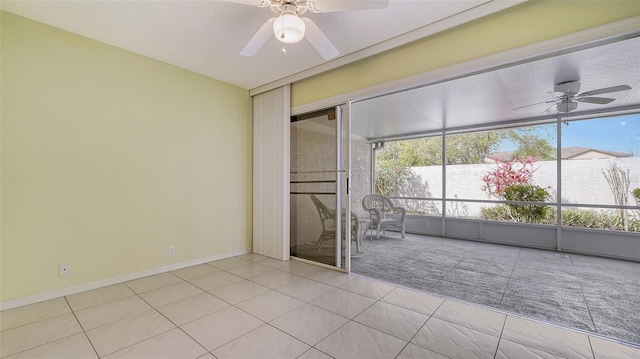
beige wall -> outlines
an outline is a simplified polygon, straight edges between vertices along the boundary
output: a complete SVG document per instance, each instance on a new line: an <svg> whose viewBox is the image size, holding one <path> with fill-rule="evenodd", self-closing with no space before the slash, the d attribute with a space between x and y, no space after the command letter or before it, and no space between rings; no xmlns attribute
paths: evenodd
<svg viewBox="0 0 640 359"><path fill-rule="evenodd" d="M193 260L249 249L251 245L251 100L246 90L7 13L1 12L1 196L2 201L1 242L1 302ZM65 277L58 277L58 263L71 263L73 273ZM177 254L171 258L167 254L168 245L177 246Z"/></svg>
<svg viewBox="0 0 640 359"><path fill-rule="evenodd" d="M400 48L344 66L339 68L292 84L292 106L295 107L361 89L494 54L562 36L635 16L640 15L640 1L603 0L591 1L584 0L576 1L555 0L549 1L536 1L527 2L478 20L426 38Z"/></svg>

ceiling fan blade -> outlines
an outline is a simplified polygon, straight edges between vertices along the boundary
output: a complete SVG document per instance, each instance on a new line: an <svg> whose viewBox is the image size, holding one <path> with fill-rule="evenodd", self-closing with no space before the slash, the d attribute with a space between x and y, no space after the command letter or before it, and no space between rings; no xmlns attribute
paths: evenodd
<svg viewBox="0 0 640 359"><path fill-rule="evenodd" d="M326 36L312 20L308 18L301 18L304 20L306 27L305 33L305 37L314 48L322 55L325 60L329 60L336 57L340 53Z"/></svg>
<svg viewBox="0 0 640 359"><path fill-rule="evenodd" d="M575 97L580 97L596 95L615 92L629 90L631 89L631 87L626 85L618 85L620 86L615 86L611 87L598 89L590 91L585 92L578 95Z"/></svg>
<svg viewBox="0 0 640 359"><path fill-rule="evenodd" d="M555 103L559 101L557 100L551 100L549 101L541 102L527 105L514 108L513 110L515 110L532 106L534 106L542 104Z"/></svg>
<svg viewBox="0 0 640 359"><path fill-rule="evenodd" d="M235 3L252 6L263 7L267 7L271 4L269 0L220 0L226 2Z"/></svg>
<svg viewBox="0 0 640 359"><path fill-rule="evenodd" d="M349 1L341 0L307 0L307 7L310 11L322 13L329 12L377 9L383 9L389 7L389 0L347 0Z"/></svg>
<svg viewBox="0 0 640 359"><path fill-rule="evenodd" d="M267 41L273 34L273 23L276 18L270 18L265 22L249 41L245 46L240 53L240 55L245 56L254 56L263 46Z"/></svg>
<svg viewBox="0 0 640 359"><path fill-rule="evenodd" d="M544 114L549 112L549 109L550 111L553 107L557 107L557 105L559 104L555 103L554 104L545 109L541 114Z"/></svg>
<svg viewBox="0 0 640 359"><path fill-rule="evenodd" d="M575 98L575 101L588 103L599 104L607 104L612 102L616 99L611 98L597 97L583 97L579 98Z"/></svg>

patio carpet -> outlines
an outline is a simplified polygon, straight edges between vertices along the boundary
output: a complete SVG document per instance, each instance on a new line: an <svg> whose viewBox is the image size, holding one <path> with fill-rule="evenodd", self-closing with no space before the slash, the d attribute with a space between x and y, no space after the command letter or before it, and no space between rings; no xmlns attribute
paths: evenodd
<svg viewBox="0 0 640 359"><path fill-rule="evenodd" d="M403 240L398 233L388 232L378 240L364 239L361 252L352 256L351 268L354 273L411 288L459 299L556 324L584 330L629 343L640 344L640 263L634 262L552 251L437 237L408 234Z"/></svg>

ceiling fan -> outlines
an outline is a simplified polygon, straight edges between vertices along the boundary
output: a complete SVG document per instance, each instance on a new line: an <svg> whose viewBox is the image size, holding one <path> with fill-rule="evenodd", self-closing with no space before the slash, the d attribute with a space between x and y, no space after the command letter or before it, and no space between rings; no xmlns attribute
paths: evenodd
<svg viewBox="0 0 640 359"><path fill-rule="evenodd" d="M612 102L616 99L605 97L594 97L594 95L598 95L623 91L632 89L631 87L626 85L621 85L597 89L580 93L580 81L568 81L554 85L554 92L559 94L556 99L515 108L514 110L536 105L550 103L554 103L542 113L544 113L548 111L555 106L558 113L567 113L575 110L580 102L587 103L604 105Z"/></svg>
<svg viewBox="0 0 640 359"><path fill-rule="evenodd" d="M334 58L339 55L339 52L327 37L311 19L306 17L301 17L305 12L320 13L357 10L388 8L388 0L344 0L340 1L334 0L225 0L223 1L266 8L270 8L277 16L269 19L265 22L239 53L243 56L253 56L259 51L273 33L278 40L286 44L299 42L304 38L327 60ZM287 52L283 46L282 53Z"/></svg>

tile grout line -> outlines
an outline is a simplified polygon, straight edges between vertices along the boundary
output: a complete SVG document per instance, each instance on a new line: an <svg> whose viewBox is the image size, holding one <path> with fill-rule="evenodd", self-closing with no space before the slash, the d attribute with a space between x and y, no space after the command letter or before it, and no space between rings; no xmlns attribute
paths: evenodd
<svg viewBox="0 0 640 359"><path fill-rule="evenodd" d="M5 329L1 331L0 332L8 332L8 331L16 329L37 323L39 323L43 321L60 317L68 314L70 313L64 313L50 317L38 320L23 324L10 328ZM13 308L11 309L7 309L10 310L15 309L17 308ZM65 297L60 297L63 298Z"/></svg>
<svg viewBox="0 0 640 359"><path fill-rule="evenodd" d="M208 293L219 299L224 301L226 303L230 304L230 307L232 307L242 312L247 314L263 323L256 328L255 328L232 339L220 345L214 349L210 351L206 351L215 357L212 352L215 350L236 340L247 334L248 334L264 326L264 325L268 325L275 329L279 330L281 329L277 328L270 324L270 321L265 321L257 317L243 309L239 307L235 304L232 304L228 302L221 298L217 297L211 293L207 292ZM270 290L264 293L258 295L258 296L272 291L288 296L288 295L275 290L275 289L268 287L266 287L270 289ZM301 307L302 306L299 306L271 320L274 320L295 310ZM239 304L247 301L257 297L257 296L254 296L238 303L236 304ZM300 341L305 344L306 344L299 339L292 336L294 338L299 341ZM221 269L221 270L227 272L225 273L234 274L229 272L225 270ZM249 279L243 278L243 280L251 281ZM199 318L193 321L203 318L203 317ZM285 332L285 334L289 335L290 336L289 334ZM292 297L292 298L297 299L297 298ZM199 342L197 343L201 345ZM232 282L230 285L233 284ZM210 315L214 313L209 314ZM233 268L228 268L231 269ZM309 346L312 347L314 346Z"/></svg>
<svg viewBox="0 0 640 359"><path fill-rule="evenodd" d="M314 306L322 310L324 310L341 317L347 319L347 322L328 334L314 345L312 347L321 352L326 353L316 347L319 343L323 341L330 336L340 330L351 322L358 324L365 325L358 322L354 321L355 318L374 305L381 300L385 296L383 296L364 309L353 316L353 318L348 318L341 315L337 313L334 313L325 309L310 303L309 304ZM366 326L372 329L377 330L377 329ZM344 290L345 289L339 288L335 289L340 289ZM385 334L389 334L384 332L383 332ZM328 355L332 357L331 355L327 354ZM349 292L352 293L354 292ZM354 293L357 294L359 293Z"/></svg>
<svg viewBox="0 0 640 359"><path fill-rule="evenodd" d="M427 324L432 318L435 318L434 315L447 300L448 299L442 298L440 299L444 299L442 301L438 306L431 314L418 330L412 337L408 342L408 343L405 347L412 343L412 342L415 338L415 337ZM449 358L448 356L430 349L422 347L417 344L413 344L415 345L421 348L422 348Z"/></svg>
<svg viewBox="0 0 640 359"><path fill-rule="evenodd" d="M176 327L164 332L151 337L144 340L143 341L156 337L176 328L181 331L195 342L204 349L206 353L210 353L210 351L194 338L186 332L178 325L172 321L161 312L154 306L149 303L137 293L134 292L137 296ZM196 295L181 299L182 300L188 299L200 294L207 293L224 302L234 307L236 306L228 302L223 299L218 297L198 286L170 272L166 272L174 275L184 282L188 283L203 291L203 293L196 294ZM218 312L227 308L225 308L212 313L208 314L199 318L197 318L187 323L183 324L184 325ZM222 272L231 273L221 268L210 265L215 268L220 270ZM133 345L140 343L140 342L128 346L118 350L124 349ZM164 288L174 284L169 285L160 287L156 289ZM181 300L172 303L168 303L165 305L173 304L178 302ZM194 279L206 276L206 275L193 278ZM146 291L139 294L145 293L150 291ZM210 263L203 263L208 265ZM261 321L259 318L255 318ZM130 288L132 291L134 290ZM246 313L250 315L250 313ZM234 340L238 338L234 338ZM228 343L222 344L224 345Z"/></svg>
<svg viewBox="0 0 640 359"><path fill-rule="evenodd" d="M591 336L587 336L587 341L588 339L590 349L592 354L592 358L595 359L595 351L593 349L593 345L591 341Z"/></svg>
<svg viewBox="0 0 640 359"><path fill-rule="evenodd" d="M316 297L311 299L310 301L306 301L293 297L291 298L297 299L305 303L301 306L295 308L265 323L267 325L305 344L309 345L310 348L300 354L302 355L312 349L318 350L320 352L329 355L318 348L316 346L321 342L334 333L338 331L351 322L362 325L366 326L363 324L355 321L354 319L365 311L370 308L381 300L383 296L378 299L369 306L365 308L350 319L338 314L317 306L311 303L312 301L317 299L329 293L339 289L355 294L362 295L362 294L350 291L348 289L342 288L342 285L345 285L350 282L356 278L353 278L344 283L339 286L323 282L310 278L308 277L317 273L312 273L305 276L302 276L298 274L286 272L293 275L297 275L301 277L301 279L307 279L314 282L330 286L334 288L330 292L322 294ZM270 323L300 308L305 305L310 305L314 307L327 312L338 316L343 318L347 320L345 323L326 335L313 345L310 345L290 334L285 332ZM277 289L296 282L299 280L295 281L276 288L269 288L272 290L284 295L291 296L285 293L280 292ZM245 278L246 280L251 281L251 278ZM388 295L392 290L385 294L385 296ZM367 326L371 329L378 330L377 329ZM253 331L259 329L257 328L249 332L249 333ZM241 336L247 335L246 333ZM388 335L390 334L383 332ZM238 339L236 338L231 341ZM391 336L398 338L392 335ZM397 339L404 340L399 338ZM241 310L243 309L237 308ZM226 345L227 343L223 344Z"/></svg>
<svg viewBox="0 0 640 359"><path fill-rule="evenodd" d="M463 257L444 274L434 285L436 285L440 283L440 282L444 280L446 281L444 278L455 268L463 261L468 257L468 253L467 255Z"/></svg>
<svg viewBox="0 0 640 359"><path fill-rule="evenodd" d="M507 288L509 287L509 283L510 283L513 276L513 274L520 258L520 253L521 255L522 248L520 248L519 252L518 250L518 255L512 269L508 280L504 290L501 297L500 301L498 305L502 306L502 301L504 300L504 296L506 295Z"/></svg>
<svg viewBox="0 0 640 359"><path fill-rule="evenodd" d="M105 354L107 356L145 341L156 337L166 333L176 328L171 328L171 329L157 334L126 346L118 349L112 352ZM177 326L156 309L154 306L149 303L137 293L134 291L135 295L141 300L147 304L153 310L157 312L161 315L177 328L180 328ZM130 316L129 317L123 318L117 321L110 323L105 324L101 326L91 329L92 330L124 320L133 316ZM139 315L146 312L150 312L151 310L146 311L135 315L134 316ZM155 289L165 288L169 286L168 284L167 286L163 286ZM96 350L97 358L102 358L98 354ZM86 337L86 332L83 327L83 331ZM132 292L134 290L127 286ZM123 283L126 287L126 282ZM92 345L93 348L93 345L90 340L89 340ZM181 277L180 279L184 281ZM145 291L145 293L150 291ZM95 352L95 346L94 349Z"/></svg>
<svg viewBox="0 0 640 359"><path fill-rule="evenodd" d="M578 279L580 286L580 291L585 302L585 305L590 318L593 325L593 332L597 333L598 332L598 328L592 315L590 306L585 294L584 287L583 278L580 276L575 275ZM572 266L576 266L573 260L573 255L570 255ZM591 341L589 340L590 345L591 345ZM592 352L593 354L593 350L592 348Z"/></svg>
<svg viewBox="0 0 640 359"><path fill-rule="evenodd" d="M319 349L315 346L334 333L338 331L345 326L350 322L352 322L362 325L365 325L361 323L353 321L353 319L365 311L370 308L382 299L382 298L390 293L398 287L396 287L383 296L378 299L370 305L359 312L355 314L353 318L348 318L341 315L337 313L332 312L318 306L312 303L311 302L332 292L339 289L354 294L361 295L363 294L356 293L340 287L322 282L316 281L307 277L302 277L319 283L328 285L334 287L331 291L314 298L307 302L303 301L306 304L313 306L321 310L325 311L343 318L348 321L328 334L320 340L314 345L311 346L311 347L324 353ZM285 315L303 306L301 306L294 309L275 318L267 323L272 326L270 323L275 320ZM344 285L350 282L356 278L354 278L342 284ZM374 298L363 296L371 299L375 299ZM351 275L346 273L345 273L345 275ZM301 339L295 338L299 341ZM314 273L308 275L314 275ZM379 283L376 280L375 282ZM288 295L283 293L281 294ZM378 330L373 328L371 329ZM280 293L282 292L277 291ZM278 329L280 328L275 328ZM389 333L384 333L387 334Z"/></svg>
<svg viewBox="0 0 640 359"><path fill-rule="evenodd" d="M320 349L316 348L315 345L310 345L288 333L287 333L272 325L271 322L283 316L288 314L297 309L307 304L312 305L322 310L326 310L310 303L312 302L307 302L291 296L287 294L276 290L277 289L292 283L289 283L276 288L266 287L273 291L282 294L301 301L306 303L289 311L269 321L264 321L261 319L256 317L250 313L240 308L233 304L229 303L230 305L239 310L257 319L264 323L258 327L231 340L217 347L216 349L221 347L235 340L239 339L239 338L256 330L265 325L267 325L275 329L280 331L289 336L307 345L309 345L309 349L300 354L302 355L313 348L323 353ZM303 279L307 279L312 280L307 277L296 274L291 272L283 271L284 272L302 277L293 282ZM349 321L331 333L327 335L327 337L347 324ZM257 297L255 296L239 303L238 304ZM245 280L255 283L248 278L242 278ZM340 288L333 286L334 288L332 291ZM328 293L319 296L313 299L314 300L326 294ZM325 339L326 337L316 343L316 345L321 341ZM213 350L209 352L213 355ZM273 268L275 270L281 270ZM262 285L259 282L258 284ZM264 294L269 292L265 292ZM274 271L269 271L272 272ZM325 284L327 283L322 283ZM347 319L349 318L344 318Z"/></svg>
<svg viewBox="0 0 640 359"><path fill-rule="evenodd" d="M517 341L513 339L508 339L510 340L504 339L506 340L522 346L526 348L533 349L561 358L566 358L559 355L561 354L550 352L548 349L544 348L534 347L528 344L523 343L519 341ZM525 317L521 317L508 314L507 318L510 316L516 318L517 318L528 320L532 320L530 319ZM578 333L570 329L559 327L552 325L549 326L567 330L576 333ZM539 322L535 320L534 321L545 325L549 325L550 324L544 323ZM589 335L586 336L589 337Z"/></svg>
<svg viewBox="0 0 640 359"><path fill-rule="evenodd" d="M132 294L127 295L123 297L112 299L105 302L93 305L80 309L76 311L80 311L88 309L97 307L97 306L113 302L119 300L135 296L138 293L136 293L127 286L126 287L125 282L124 282L104 287L101 287L93 290L95 290L114 286L123 285L128 289L130 290ZM67 300L68 305L71 307L71 306L68 302L67 297L69 296L63 296L64 299ZM77 293L73 295L84 293L85 292L80 292L82 293ZM71 310L74 311L73 307Z"/></svg>
<svg viewBox="0 0 640 359"><path fill-rule="evenodd" d="M168 332L175 329L179 329L181 331L187 336L204 349L206 353L210 352L200 343L183 330L182 328L172 321L161 312L154 306L148 302L137 293L136 294L137 296L154 310L168 321L176 327L145 339L141 341L122 348L115 351L114 353L145 341L159 336ZM180 279L190 284L192 284L181 278ZM186 299L193 297L193 296L186 298L183 298ZM171 303L166 304L170 304L177 303L175 302ZM109 353L109 355L113 353Z"/></svg>
<svg viewBox="0 0 640 359"><path fill-rule="evenodd" d="M496 347L496 350L494 354L494 359L495 359L499 350L501 341L502 341L502 337L506 326L506 322L508 317L506 314L505 316L501 331L500 330L500 334L498 337L498 343Z"/></svg>
<svg viewBox="0 0 640 359"><path fill-rule="evenodd" d="M82 333L89 343L97 358L101 358L97 351L94 345L88 337L86 333L86 331L79 320L74 310L72 309L70 304L65 296L64 298L75 319L80 327L82 331Z"/></svg>
<svg viewBox="0 0 640 359"><path fill-rule="evenodd" d="M57 342L63 340L67 339L79 334L83 334L86 338L86 335L84 331L80 332L63 337L60 338L52 341L40 344L11 354L7 356L3 356L2 358L9 358L11 357L27 351Z"/></svg>
<svg viewBox="0 0 640 359"><path fill-rule="evenodd" d="M89 341L83 328L69 304L65 297L62 297L65 301L70 310L70 313L66 313L51 317L39 320L12 328L6 329L1 332L5 332L47 320L57 318L65 315L72 314L77 323L81 330L81 332L76 333L50 341L31 347L19 351L11 354L5 357L14 356L21 353L37 348L57 342L71 337L79 334L83 334L88 341L95 353L95 349L90 341Z"/></svg>

